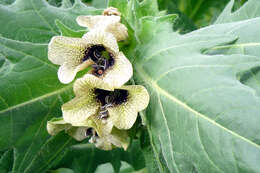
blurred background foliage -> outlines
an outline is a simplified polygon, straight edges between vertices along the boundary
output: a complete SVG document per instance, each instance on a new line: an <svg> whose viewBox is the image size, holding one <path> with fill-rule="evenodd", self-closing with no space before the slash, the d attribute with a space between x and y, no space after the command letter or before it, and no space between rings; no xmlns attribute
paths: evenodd
<svg viewBox="0 0 260 173"><path fill-rule="evenodd" d="M225 7L230 0L158 0L159 9L165 11L170 14L178 14L179 17L174 26L175 30L181 33L186 33L197 29L203 27L207 26L213 23ZM81 0L85 3L96 8L106 8L108 0ZM237 10L240 7L248 0L235 0L233 11ZM52 5L57 6L61 6L62 0L47 0ZM7 4L15 0L5 0ZM74 0L70 0L73 5Z"/></svg>
<svg viewBox="0 0 260 173"><path fill-rule="evenodd" d="M170 14L174 14L174 13L179 15L179 19L175 25L175 29L183 33L186 33L191 31L202 27L207 26L214 22L216 18L221 12L230 0L158 0L159 8L161 10L165 10ZM85 3L96 8L104 8L107 6L108 0L81 0ZM234 11L244 4L248 0L235 0ZM52 5L58 7L62 5L62 0L46 0ZM5 5L13 3L16 0L1 0L0 3ZM73 4L75 0L68 0Z"/></svg>
<svg viewBox="0 0 260 173"><path fill-rule="evenodd" d="M225 7L230 0L158 0L159 8L161 10L167 11L167 13L172 14L178 14L179 17L174 26L175 30L181 33L186 33L211 24L215 21L217 17ZM92 6L96 8L106 8L107 4L108 4L108 0L83 0L81 1L87 4L87 5ZM233 11L234 11L243 5L247 0L235 0ZM47 0L51 5L59 7L62 5L62 0ZM0 3L5 5L13 3L16 0L1 0ZM68 0L73 4L75 0ZM138 0L141 1L143 0Z"/></svg>

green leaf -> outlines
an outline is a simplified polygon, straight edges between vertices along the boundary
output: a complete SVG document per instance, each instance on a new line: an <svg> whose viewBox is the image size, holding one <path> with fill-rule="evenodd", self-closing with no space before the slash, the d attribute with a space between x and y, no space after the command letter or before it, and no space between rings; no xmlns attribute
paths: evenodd
<svg viewBox="0 0 260 173"><path fill-rule="evenodd" d="M0 4L7 5L11 4L16 0L0 0Z"/></svg>
<svg viewBox="0 0 260 173"><path fill-rule="evenodd" d="M131 23L139 23L138 27L133 29L136 33L146 33L150 38L136 37L140 40L134 56L135 82L146 85L150 92L151 99L149 107L146 111L146 121L155 160L160 172L175 172L179 173L196 172L204 173L223 172L260 172L258 161L260 157L260 137L258 133L260 129L259 124L260 99L259 90L260 77L259 73L260 65L259 36L260 18L211 26L183 35L163 30L164 25L167 29L169 24L165 21L155 21L156 17L147 17L143 16L130 18L128 14L125 18L128 22L134 18L136 21ZM147 33L153 25L152 34Z"/></svg>
<svg viewBox="0 0 260 173"><path fill-rule="evenodd" d="M173 25L174 30L179 31L182 33L186 33L194 30L197 29L194 22L195 22L188 18L188 16L182 12L180 10L177 5L175 1L171 0L158 0L159 8L161 10L166 10L168 14L177 14L178 16L177 20L174 23L174 27Z"/></svg>
<svg viewBox="0 0 260 173"><path fill-rule="evenodd" d="M123 151L122 149L115 149L111 151L105 151L95 148L93 145L89 144L85 144L75 145L71 147L70 146L69 152L67 152L65 156L58 164L54 165L55 168L64 167L72 169L76 173L82 173L87 172L92 173L90 172L95 172L96 168L101 164L108 163L110 164L105 164L110 166L112 164L112 168L116 171L114 172L119 172L121 165L121 160L126 162L132 166L135 170L139 170L143 168L145 166L144 163L144 159L139 145L140 145L138 141L134 141L130 146L127 151Z"/></svg>
<svg viewBox="0 0 260 173"><path fill-rule="evenodd" d="M47 59L47 44L36 44L7 39L8 38L0 37L0 51L3 62L0 75L1 82L0 87L0 94L1 98L0 105L0 118L1 122L0 131L0 150L11 148L14 150L13 159L14 157L14 162L12 170L30 172L34 166L34 163L40 162L41 168L45 169L51 165L49 162L54 160L57 156L63 152L64 152L63 148L72 143L72 140L66 136L47 139L49 138L46 129L46 121L50 119L54 115L58 116L60 113L60 107L63 102L71 97L71 86L67 86L65 87L58 82L56 75L57 71L57 67L49 63Z"/></svg>
<svg viewBox="0 0 260 173"><path fill-rule="evenodd" d="M220 26L211 26L211 28L205 29L182 36L172 35L158 35L149 43L138 48L138 62L135 63L136 71L136 77L141 83L145 83L149 89L152 97L147 116L154 142L155 147L155 154L158 154L166 163L159 163L168 168L169 172L190 172L195 169L198 172L260 172L259 164L255 162L260 155L259 136L254 135L260 130L258 125L260 121L258 114L260 110L260 98L255 93L256 91L246 85L240 80L245 75L249 78L255 78L255 74L248 74L247 72L259 67L260 63L260 58L255 56L247 56L242 54L232 55L211 55L203 54L203 50L217 46L231 43L236 38L225 34L219 29L215 29L215 35L206 32L212 28L220 28ZM251 22L245 20L244 25L254 31L253 35L257 33L256 26L260 26L260 19L252 19ZM243 37L243 31L231 24L225 24L227 34L232 28L237 37ZM247 42L255 42L255 37L247 37ZM257 46L253 46L252 48L258 55ZM243 27L243 22L238 25ZM254 81L258 82L259 78Z"/></svg>
<svg viewBox="0 0 260 173"><path fill-rule="evenodd" d="M122 161L121 164L121 165L119 173L147 173L146 169L143 169L138 171L134 171L134 170L131 165L130 165L127 163ZM113 173L115 172L111 164L109 163L105 163L107 164L103 164L99 166L98 167L95 172L96 173L105 173L103 172L109 173Z"/></svg>
<svg viewBox="0 0 260 173"><path fill-rule="evenodd" d="M100 8L103 9L107 7L108 1L109 0L93 0L91 3L92 6L96 8Z"/></svg>
<svg viewBox="0 0 260 173"><path fill-rule="evenodd" d="M67 151L67 147L76 142L67 135L62 133L54 137L50 137L46 129L46 122L55 116L61 116L60 106L73 97L72 88L72 84L68 85L63 85L58 81L57 74L58 66L51 64L47 58L47 44L53 35L60 35L58 27L56 27L55 22L58 18L61 22L57 22L63 33L74 35L78 33L77 31L78 27L75 21L76 16L80 14L93 14L99 12L94 9L86 6L77 0L71 8L57 8L49 5L46 1L40 0L36 1L32 0L27 1L17 0L14 4L7 6L0 5L0 23L4 26L0 28L0 77L1 81L0 86L0 151L8 150L1 157L0 166L2 171L22 172L26 173L33 172L44 172L49 169L52 165L59 162ZM71 32L70 28L75 29L75 32Z"/></svg>
<svg viewBox="0 0 260 173"><path fill-rule="evenodd" d="M62 36L73 37L81 37L88 31L86 30L80 31L76 31L63 24L60 20L57 19L55 22L60 31L60 32Z"/></svg>
<svg viewBox="0 0 260 173"><path fill-rule="evenodd" d="M245 5L238 10L232 13L232 9L234 5L234 0L231 0L224 10L217 19L215 23L226 23L235 21L239 21L253 18L258 17L260 16L260 10L259 12L260 5L260 1L256 0L252 0L248 1Z"/></svg>
<svg viewBox="0 0 260 173"><path fill-rule="evenodd" d="M223 0L219 1L211 0L168 0L164 1L162 0L158 2L161 8L162 9L166 9L170 13L178 13L184 21L191 29L195 27L192 25L192 21L194 23L196 27L200 27L209 25L220 13L225 6L229 1L230 0Z"/></svg>
<svg viewBox="0 0 260 173"><path fill-rule="evenodd" d="M27 41L37 43L45 43L49 42L50 38L55 35L59 35L59 31L55 24L55 20L59 20L63 22L67 26L75 30L83 29L77 25L75 19L79 15L83 15L96 14L101 12L93 8L85 5L78 0L75 2L71 8L58 8L50 5L44 0L25 0L16 0L12 5L8 6L0 6L0 25L2 26L0 30L0 35L6 38L22 41Z"/></svg>
<svg viewBox="0 0 260 173"><path fill-rule="evenodd" d="M159 0L159 6L161 10L166 10L170 14L175 13L179 15L179 19L177 21L174 26L175 29L179 30L183 33L188 33L186 32L191 31L204 26L207 26L215 21L216 19L224 8L225 6L230 0L223 0L219 1L213 0ZM241 6L245 1L246 0L236 0L235 3L235 8L237 8Z"/></svg>
<svg viewBox="0 0 260 173"><path fill-rule="evenodd" d="M49 172L51 173L74 173L74 171L70 169L66 168L59 168L59 169L52 171Z"/></svg>
<svg viewBox="0 0 260 173"><path fill-rule="evenodd" d="M1 157L0 158L0 172L4 173L6 172L10 172L12 168L11 166L13 163L13 151L14 150L10 149L6 151L5 151Z"/></svg>
<svg viewBox="0 0 260 173"><path fill-rule="evenodd" d="M47 57L47 50L48 42L52 36L61 34L65 36L80 37L83 35L82 28L77 25L75 19L78 15L97 14L101 11L88 7L79 1L76 1L71 8L69 4L63 5L59 8L50 5L44 0L40 0L36 1L32 0L26 1L18 0L9 6L0 5L0 23L4 26L0 28L0 91L0 149L1 153L0 170L4 172L22 172L24 173L45 172L49 169L53 170L54 167L61 164L65 159L68 164L61 168L66 168L69 164L74 171L84 172L85 164L86 160L91 161L91 156L93 147L89 150L84 150L84 155L80 157L75 156L82 165L74 165L73 158L66 152L81 154L82 150L78 151L77 147L68 148L76 142L66 134L61 133L56 136L52 137L47 133L46 126L46 122L52 118L61 116L61 104L73 98L72 84L66 85L61 84L57 77L58 66L51 63ZM111 161L106 159L113 155L113 162L119 163L118 170L120 167L120 159L126 160L133 165L135 169L140 169L144 167L144 162L139 148L133 148L140 153L121 152L111 153L100 151L102 155L96 155L92 157L99 161L96 165L92 165L90 161L88 167L93 172L98 164Z"/></svg>

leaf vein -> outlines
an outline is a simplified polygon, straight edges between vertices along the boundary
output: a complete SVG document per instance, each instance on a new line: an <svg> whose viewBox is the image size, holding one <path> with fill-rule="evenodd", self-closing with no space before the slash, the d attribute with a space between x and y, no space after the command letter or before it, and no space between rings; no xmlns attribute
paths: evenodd
<svg viewBox="0 0 260 173"><path fill-rule="evenodd" d="M173 150L173 146L170 132L167 121L163 107L163 105L162 105L160 97L158 92L156 92L157 94L158 100L161 110L163 119L166 126L168 139L169 139L169 143L171 148L170 152L171 154L171 159L173 162L174 166L176 169L178 173L180 173L179 169L178 168L174 157ZM167 164L168 166L168 163L166 160Z"/></svg>
<svg viewBox="0 0 260 173"><path fill-rule="evenodd" d="M68 90L72 88L72 84L70 85L69 85L60 89L46 94L32 99L28 101L26 101L22 103L12 106L6 109L1 110L0 113L1 114L3 114L9 111L11 111L20 107L33 103L33 102L40 101L46 98L53 96L57 94L59 94L66 91L67 90Z"/></svg>
<svg viewBox="0 0 260 173"><path fill-rule="evenodd" d="M199 141L204 152L205 152L206 156L212 165L220 171L224 173L225 173L222 169L217 166L210 157L207 151L206 150L204 145L201 139L201 137L199 129L199 123L198 125L199 121L197 118L196 123L197 121L196 126L196 127L199 139Z"/></svg>
<svg viewBox="0 0 260 173"><path fill-rule="evenodd" d="M143 79L145 81L152 86L159 92L168 98L172 101L178 104L184 108L185 109L191 112L212 124L213 124L218 127L222 129L232 135L260 149L260 145L259 145L252 141L242 136L235 132L234 132L218 123L209 118L205 115L204 115L199 112L198 112L186 104L163 89L149 76L148 76L137 64L136 69L139 73Z"/></svg>

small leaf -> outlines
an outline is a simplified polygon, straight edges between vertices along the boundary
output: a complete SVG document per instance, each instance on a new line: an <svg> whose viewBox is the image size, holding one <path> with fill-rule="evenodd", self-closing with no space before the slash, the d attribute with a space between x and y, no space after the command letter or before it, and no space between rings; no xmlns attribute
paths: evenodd
<svg viewBox="0 0 260 173"><path fill-rule="evenodd" d="M62 36L75 37L79 37L81 38L87 31L88 30L82 31L75 31L70 28L62 23L61 21L57 19L55 22L60 31Z"/></svg>

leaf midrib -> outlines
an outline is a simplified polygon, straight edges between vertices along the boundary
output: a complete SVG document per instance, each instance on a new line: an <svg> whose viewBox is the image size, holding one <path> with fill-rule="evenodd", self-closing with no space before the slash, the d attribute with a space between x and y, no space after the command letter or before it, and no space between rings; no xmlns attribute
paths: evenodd
<svg viewBox="0 0 260 173"><path fill-rule="evenodd" d="M142 79L147 83L157 92L163 95L172 101L179 105L185 109L189 111L212 124L220 128L234 136L260 149L260 145L257 144L250 140L245 137L242 136L235 132L234 132L218 123L209 118L205 115L204 115L199 112L198 112L183 102L166 91L159 86L140 66L139 64L136 64L136 70ZM168 126L167 128L169 128Z"/></svg>
<svg viewBox="0 0 260 173"><path fill-rule="evenodd" d="M26 105L31 104L35 102L37 102L46 98L59 94L66 91L67 90L71 89L72 88L72 84L69 85L59 89L52 92L47 93L38 97L36 97L32 99L19 104L14 105L9 107L9 108L1 110L0 113L1 114L5 113L9 111L11 111L20 107L22 107Z"/></svg>

